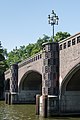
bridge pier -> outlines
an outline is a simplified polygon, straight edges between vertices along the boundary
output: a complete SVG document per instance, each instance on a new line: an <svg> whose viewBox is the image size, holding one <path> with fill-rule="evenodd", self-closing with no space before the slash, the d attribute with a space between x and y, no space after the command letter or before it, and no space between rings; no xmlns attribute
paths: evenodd
<svg viewBox="0 0 80 120"><path fill-rule="evenodd" d="M43 46L43 52L42 56L43 54L42 60L43 58L43 62L42 71L43 69L42 76L42 97L41 95L39 102L40 100L39 107L39 115L44 117L45 118L49 116L55 115L59 113L59 44L54 42L52 43L44 43Z"/></svg>
<svg viewBox="0 0 80 120"><path fill-rule="evenodd" d="M43 54L42 60L43 58L43 62L42 71L43 71L42 74L42 95L54 95L58 96L59 94L59 44L55 42L51 43L47 43L43 44L43 52L42 56Z"/></svg>
<svg viewBox="0 0 80 120"><path fill-rule="evenodd" d="M39 109L40 105L40 95L36 95L36 115L39 115L40 113Z"/></svg>
<svg viewBox="0 0 80 120"><path fill-rule="evenodd" d="M15 93L6 92L5 95L5 103L11 105L9 104L14 104L18 103L18 95L19 94Z"/></svg>
<svg viewBox="0 0 80 120"><path fill-rule="evenodd" d="M12 77L10 83L10 88L11 98L10 96L11 100L11 104L17 103L18 101L18 64L13 64L11 67L11 71Z"/></svg>
<svg viewBox="0 0 80 120"><path fill-rule="evenodd" d="M8 92L5 92L5 103L8 104Z"/></svg>
<svg viewBox="0 0 80 120"><path fill-rule="evenodd" d="M11 73L10 86L10 90L7 92L5 92L5 101L7 104L11 104L18 103L18 64L13 64L11 67Z"/></svg>
<svg viewBox="0 0 80 120"><path fill-rule="evenodd" d="M58 96L48 95L41 95L43 96L37 95L36 99L37 97L36 102L36 115L39 115L45 118L52 116L59 115L59 101Z"/></svg>
<svg viewBox="0 0 80 120"><path fill-rule="evenodd" d="M11 93L11 104L15 104L18 103L18 93Z"/></svg>

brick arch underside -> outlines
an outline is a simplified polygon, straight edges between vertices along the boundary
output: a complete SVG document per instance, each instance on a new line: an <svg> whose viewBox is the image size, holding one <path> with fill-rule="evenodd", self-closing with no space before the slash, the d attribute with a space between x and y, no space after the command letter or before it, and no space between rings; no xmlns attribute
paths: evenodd
<svg viewBox="0 0 80 120"><path fill-rule="evenodd" d="M80 113L80 64L77 64L74 68L70 70L70 71L66 76L63 81L61 87L61 96L60 97L61 101L60 105L61 111L66 112L76 113Z"/></svg>
<svg viewBox="0 0 80 120"><path fill-rule="evenodd" d="M22 102L26 102L29 103L27 102L31 103L35 103L36 94L41 94L42 88L42 75L36 71L28 71L23 77L21 80L21 82L19 88L19 100L21 100Z"/></svg>

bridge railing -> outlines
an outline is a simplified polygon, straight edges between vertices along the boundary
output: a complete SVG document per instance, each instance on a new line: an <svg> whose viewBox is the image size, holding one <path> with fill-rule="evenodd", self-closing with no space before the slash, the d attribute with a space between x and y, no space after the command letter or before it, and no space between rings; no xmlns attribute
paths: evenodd
<svg viewBox="0 0 80 120"><path fill-rule="evenodd" d="M40 52L30 57L23 61L19 63L18 64L18 68L19 68L25 65L36 61L42 58L42 51L40 51ZM9 74L10 73L10 69L6 70L8 71L5 71L5 75Z"/></svg>
<svg viewBox="0 0 80 120"><path fill-rule="evenodd" d="M30 57L18 64L18 66L19 68L25 65L36 61L42 58L42 51Z"/></svg>
<svg viewBox="0 0 80 120"><path fill-rule="evenodd" d="M10 73L10 69L7 69L9 70L5 71L5 75Z"/></svg>
<svg viewBox="0 0 80 120"><path fill-rule="evenodd" d="M59 42L59 46L60 50L62 50L70 47L79 43L80 43L80 33L78 33L65 39Z"/></svg>

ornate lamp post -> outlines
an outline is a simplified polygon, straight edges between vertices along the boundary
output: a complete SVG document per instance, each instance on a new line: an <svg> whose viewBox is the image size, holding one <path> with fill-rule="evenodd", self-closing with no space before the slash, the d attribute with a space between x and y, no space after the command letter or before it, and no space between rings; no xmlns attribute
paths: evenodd
<svg viewBox="0 0 80 120"><path fill-rule="evenodd" d="M53 9L51 15L48 15L48 23L52 25L50 26L53 26L53 42L54 40L54 25L58 25L58 21L59 19L57 15L56 17L56 13L54 11Z"/></svg>

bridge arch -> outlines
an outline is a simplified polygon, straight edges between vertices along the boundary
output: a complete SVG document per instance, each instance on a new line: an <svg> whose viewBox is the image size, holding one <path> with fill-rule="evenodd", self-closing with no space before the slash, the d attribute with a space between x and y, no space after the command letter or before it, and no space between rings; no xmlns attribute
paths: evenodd
<svg viewBox="0 0 80 120"><path fill-rule="evenodd" d="M36 94L43 94L41 93L42 89L42 76L39 72L31 70L25 73L20 81L19 88L19 93L20 95L19 96L21 100L21 102L24 97L24 99L23 103L25 101L26 102L30 101L29 102L31 101L32 102L30 103L35 102L35 98ZM23 97L22 99L21 96L23 96Z"/></svg>
<svg viewBox="0 0 80 120"><path fill-rule="evenodd" d="M79 112L80 112L80 101L79 103L80 99L80 63L79 63L72 69L71 69L62 82L61 87L61 95L60 93L61 101L61 110L65 112L65 111L76 112L74 111Z"/></svg>
<svg viewBox="0 0 80 120"><path fill-rule="evenodd" d="M75 88L75 86L74 86L74 88L70 89L70 83L71 85L74 85L75 82L75 79L74 78L77 77L78 74L78 78L80 78L80 74L79 74L80 73L80 63L79 63L75 66L68 72L68 74L65 76L64 80L62 81L62 83L61 83L61 95L64 91L66 91L66 90L69 91L69 89L70 89L70 91L80 91L80 90L78 90L79 88ZM71 80L74 79L74 81ZM77 83L78 81L76 81ZM71 82L73 82L73 84ZM79 85L80 83L78 84ZM79 79L78 79L79 80ZM76 85L76 84L75 85Z"/></svg>

